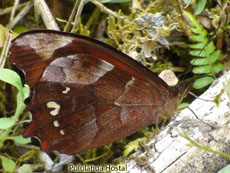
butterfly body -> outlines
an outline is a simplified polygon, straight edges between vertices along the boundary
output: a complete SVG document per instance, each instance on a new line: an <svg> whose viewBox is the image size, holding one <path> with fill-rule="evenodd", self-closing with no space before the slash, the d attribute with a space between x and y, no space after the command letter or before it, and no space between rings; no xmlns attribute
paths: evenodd
<svg viewBox="0 0 230 173"><path fill-rule="evenodd" d="M32 99L25 111L31 111L33 118L32 122L26 130L24 134L25 137L36 136L40 138L41 142L41 148L45 150L56 150L64 153L71 154L83 151L90 148L110 143L116 140L127 136L135 132L140 129L156 122L159 117L170 117L175 110L181 99L176 89L172 89L156 75L140 64L126 55L103 43L87 37L57 31L47 30L35 30L22 34L15 39L12 43L10 60L25 72L27 82L31 88L32 94Z"/></svg>

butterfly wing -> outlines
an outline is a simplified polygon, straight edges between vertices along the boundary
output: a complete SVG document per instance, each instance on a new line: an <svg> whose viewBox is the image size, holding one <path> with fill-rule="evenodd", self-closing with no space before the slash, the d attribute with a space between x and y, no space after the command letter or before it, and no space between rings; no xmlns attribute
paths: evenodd
<svg viewBox="0 0 230 173"><path fill-rule="evenodd" d="M24 137L36 136L41 139L41 146L43 150L56 150L64 153L71 154L83 151L90 148L110 143L116 140L127 136L146 126L156 122L157 117L162 113L167 114L169 113L166 102L173 102L177 97L159 77L140 64L126 55L103 43L87 37L56 31L47 30L41 31L38 30L25 33L16 38L12 43L10 60L25 72L27 82L31 88L33 96L32 100L26 110L31 112L33 116L32 122L24 133ZM175 109L176 103L171 106Z"/></svg>

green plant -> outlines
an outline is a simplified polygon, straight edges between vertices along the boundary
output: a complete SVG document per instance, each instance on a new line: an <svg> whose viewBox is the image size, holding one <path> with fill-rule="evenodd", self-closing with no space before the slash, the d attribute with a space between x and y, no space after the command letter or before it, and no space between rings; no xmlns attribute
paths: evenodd
<svg viewBox="0 0 230 173"><path fill-rule="evenodd" d="M207 0L198 0L197 4L194 11L194 15L197 15L201 13L204 9L207 2Z"/></svg>
<svg viewBox="0 0 230 173"><path fill-rule="evenodd" d="M128 155L140 148L140 147L139 143L147 140L147 138L145 137L141 137L143 138L138 138L135 140L128 143L125 147L125 149L123 153L123 156L127 157Z"/></svg>
<svg viewBox="0 0 230 173"><path fill-rule="evenodd" d="M11 117L6 117L0 118L0 150L3 146L5 141L8 140L12 140L17 143L20 144L26 144L30 142L30 138L23 138L22 135L16 136L11 136L10 132L19 120L19 117L25 108L26 106L24 103L25 98L29 97L29 92L30 92L28 84L23 87L23 86L20 78L17 73L11 70L7 69L0 68L0 80L1 80L12 85L16 87L18 91L17 96L17 105L16 110L13 116ZM0 155L0 158L2 162L2 166L4 170L8 172L12 172L16 169L16 165L15 161L8 157L8 154L6 158L6 156Z"/></svg>
<svg viewBox="0 0 230 173"><path fill-rule="evenodd" d="M198 0L196 3L196 5L194 11L194 15L199 15L204 9L207 2L207 0ZM195 2L196 1L188 0L183 1L185 2L187 6L191 4L194 4Z"/></svg>
<svg viewBox="0 0 230 173"><path fill-rule="evenodd" d="M184 11L184 13L189 20L193 26L191 28L190 26L191 33L190 37L189 35L190 40L194 42L194 44L190 44L191 51L189 53L196 58L192 59L191 64L195 66L192 71L196 74L201 74L202 76L198 79L195 82L193 87L197 89L199 89L207 86L212 83L215 77L219 72L223 70L224 66L224 65L219 62L219 59L221 54L220 50L216 50L216 47L213 41L209 41L207 34L207 32L195 17L190 13L186 11Z"/></svg>
<svg viewBox="0 0 230 173"><path fill-rule="evenodd" d="M228 159L230 159L230 155L226 153L222 152L221 151L212 149L209 145L200 144L193 140L186 134L185 133L180 135L185 138L185 139L189 141L191 146L194 146L205 151L215 154L217 154Z"/></svg>

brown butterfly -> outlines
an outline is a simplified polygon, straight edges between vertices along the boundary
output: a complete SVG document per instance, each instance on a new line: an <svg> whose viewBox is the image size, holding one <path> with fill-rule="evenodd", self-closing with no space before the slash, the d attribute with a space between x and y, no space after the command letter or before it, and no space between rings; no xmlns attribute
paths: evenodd
<svg viewBox="0 0 230 173"><path fill-rule="evenodd" d="M158 123L162 118L166 118L171 116L180 102L183 95L180 91L184 92L185 86L169 88L166 83L155 74L142 65L126 55L106 44L88 37L73 34L50 30L34 30L19 35L12 43L10 60L25 72L27 82L31 88L32 94L32 99L26 110L32 113L32 122L24 133L24 137L38 136L41 141L41 148L44 150L56 150L68 154L73 154L98 146L110 143L118 139L123 138L151 124Z"/></svg>

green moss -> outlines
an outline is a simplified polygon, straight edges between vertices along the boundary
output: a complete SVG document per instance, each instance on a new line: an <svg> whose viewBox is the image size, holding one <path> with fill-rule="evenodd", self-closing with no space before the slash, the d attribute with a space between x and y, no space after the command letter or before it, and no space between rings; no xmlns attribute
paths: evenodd
<svg viewBox="0 0 230 173"><path fill-rule="evenodd" d="M108 27L107 31L108 35L115 43L118 48L123 52L129 55L146 66L150 69L155 72L159 72L163 70L172 66L172 64L167 58L159 56L159 50L167 51L169 47L169 43L167 39L171 34L172 31L176 29L179 25L176 21L178 15L173 7L175 6L175 2L171 1L167 1L165 6L165 1L159 0L147 4L147 7L132 11L129 16L124 16L130 20L124 20L116 19L113 17L108 17ZM160 9L155 6L156 4L160 6ZM167 13L160 13L161 10ZM156 45L162 45L161 47L157 47ZM170 16L167 14L170 10ZM122 13L119 14L122 15Z"/></svg>

